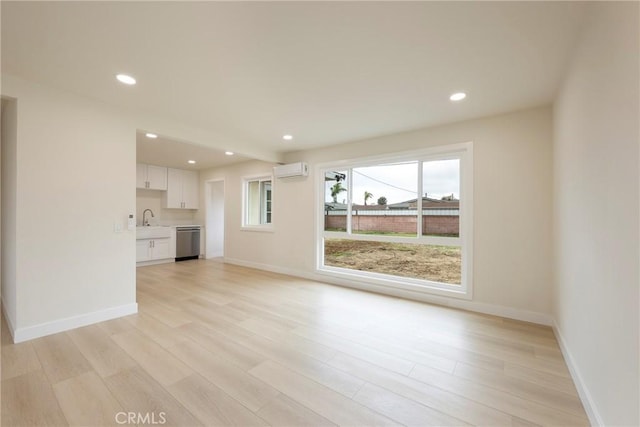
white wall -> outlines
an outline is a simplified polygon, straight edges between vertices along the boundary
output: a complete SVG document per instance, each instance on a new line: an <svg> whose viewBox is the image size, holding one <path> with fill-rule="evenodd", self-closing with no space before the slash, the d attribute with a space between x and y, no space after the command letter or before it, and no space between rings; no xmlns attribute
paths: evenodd
<svg viewBox="0 0 640 427"><path fill-rule="evenodd" d="M207 189L206 181L224 180L224 192L225 196L224 211L224 221L225 225L224 232L224 258L246 260L256 263L273 263L276 267L281 259L272 256L278 243L279 235L275 233L241 230L242 221L242 186L243 178L268 175L272 173L273 163L265 162L256 160L239 163L227 167L200 171L200 188ZM200 209L196 215L196 222L206 224L207 209L211 211L212 207L207 198L206 191L201 191L200 207L205 205L206 209Z"/></svg>
<svg viewBox="0 0 640 427"><path fill-rule="evenodd" d="M555 310L557 328L593 424L640 426L639 407L639 283L639 132L639 53L638 3L597 2L589 5L589 19L554 108L555 133L554 156Z"/></svg>
<svg viewBox="0 0 640 427"><path fill-rule="evenodd" d="M5 259L7 267L15 271L15 281L7 283L6 296L15 295L15 312L9 312L17 340L43 334L135 310L135 233L126 231L126 216L135 211L135 161L136 157L135 126L105 106L86 99L33 84L5 75L2 81L3 94L18 99L17 150L14 161L6 159L15 169L15 180L4 183L10 188L2 195L16 200L11 204L4 203L3 220L12 221L10 205L15 209L16 224L8 224L16 233L15 248L2 253L13 253L14 259ZM117 221L124 226L125 232L114 233L114 225ZM3 233L3 243L12 241ZM3 172L11 173L9 168L3 168Z"/></svg>
<svg viewBox="0 0 640 427"><path fill-rule="evenodd" d="M15 325L16 319L16 306L17 302L16 293L16 226L17 222L16 199L17 172L15 162L17 154L17 101L2 99L1 135L0 139L2 143L1 170L1 194L2 200L1 233L2 237L1 258L2 301L5 312L10 325Z"/></svg>
<svg viewBox="0 0 640 427"><path fill-rule="evenodd" d="M551 310L551 236L551 108L538 108L530 110L459 123L316 150L292 153L285 156L286 162L307 161L313 171L318 163L469 141L474 141L474 301L476 309L516 316L548 323ZM248 162L226 168L201 172L201 179L226 178L226 236L225 259L296 274L309 275L315 272L315 257L316 173L311 173L309 177L274 181L274 232L241 231L241 176L271 173L273 164L261 162Z"/></svg>

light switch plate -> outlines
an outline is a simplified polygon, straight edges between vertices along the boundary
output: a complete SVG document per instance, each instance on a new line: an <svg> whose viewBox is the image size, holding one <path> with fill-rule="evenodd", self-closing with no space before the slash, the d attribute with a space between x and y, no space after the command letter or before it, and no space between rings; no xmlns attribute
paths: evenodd
<svg viewBox="0 0 640 427"><path fill-rule="evenodd" d="M123 230L123 225L121 221L115 221L114 224L114 232L119 233L121 233Z"/></svg>

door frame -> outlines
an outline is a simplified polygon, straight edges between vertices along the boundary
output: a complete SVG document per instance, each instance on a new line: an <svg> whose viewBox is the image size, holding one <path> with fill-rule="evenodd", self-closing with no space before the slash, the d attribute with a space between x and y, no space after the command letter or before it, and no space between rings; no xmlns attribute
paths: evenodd
<svg viewBox="0 0 640 427"><path fill-rule="evenodd" d="M224 257L226 245L225 229L226 213L226 183L224 178L214 179L205 181L205 258L208 259L216 257ZM212 192L216 184L222 183L222 194L221 205L214 200ZM223 244L219 247L215 247L212 239L220 235ZM216 213L221 214L222 225L216 223L217 218Z"/></svg>

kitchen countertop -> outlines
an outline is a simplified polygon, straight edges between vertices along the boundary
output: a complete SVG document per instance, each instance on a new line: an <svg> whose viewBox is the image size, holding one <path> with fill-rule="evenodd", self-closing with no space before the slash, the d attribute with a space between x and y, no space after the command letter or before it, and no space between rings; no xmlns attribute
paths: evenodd
<svg viewBox="0 0 640 427"><path fill-rule="evenodd" d="M145 226L138 225L136 226L137 228L144 227L174 227L172 228L179 227L199 227L204 228L204 225L198 224L186 224L164 223L155 223L152 221L151 225Z"/></svg>

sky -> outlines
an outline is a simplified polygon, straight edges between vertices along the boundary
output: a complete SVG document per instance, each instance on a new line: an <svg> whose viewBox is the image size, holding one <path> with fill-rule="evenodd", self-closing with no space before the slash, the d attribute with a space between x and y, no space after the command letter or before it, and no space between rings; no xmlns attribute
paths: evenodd
<svg viewBox="0 0 640 427"><path fill-rule="evenodd" d="M353 168L353 204L364 204L364 191L372 192L373 196L368 200L367 205L376 204L379 197L385 196L389 205L417 198L418 162L412 162L368 167ZM423 191L433 198L440 198L453 193L455 198L459 198L460 193L459 178L459 159L423 162ZM332 200L329 188L334 185L336 181L326 181L325 201L331 202ZM347 192L341 192L338 196L338 202L347 202ZM343 187L348 186L343 181Z"/></svg>

